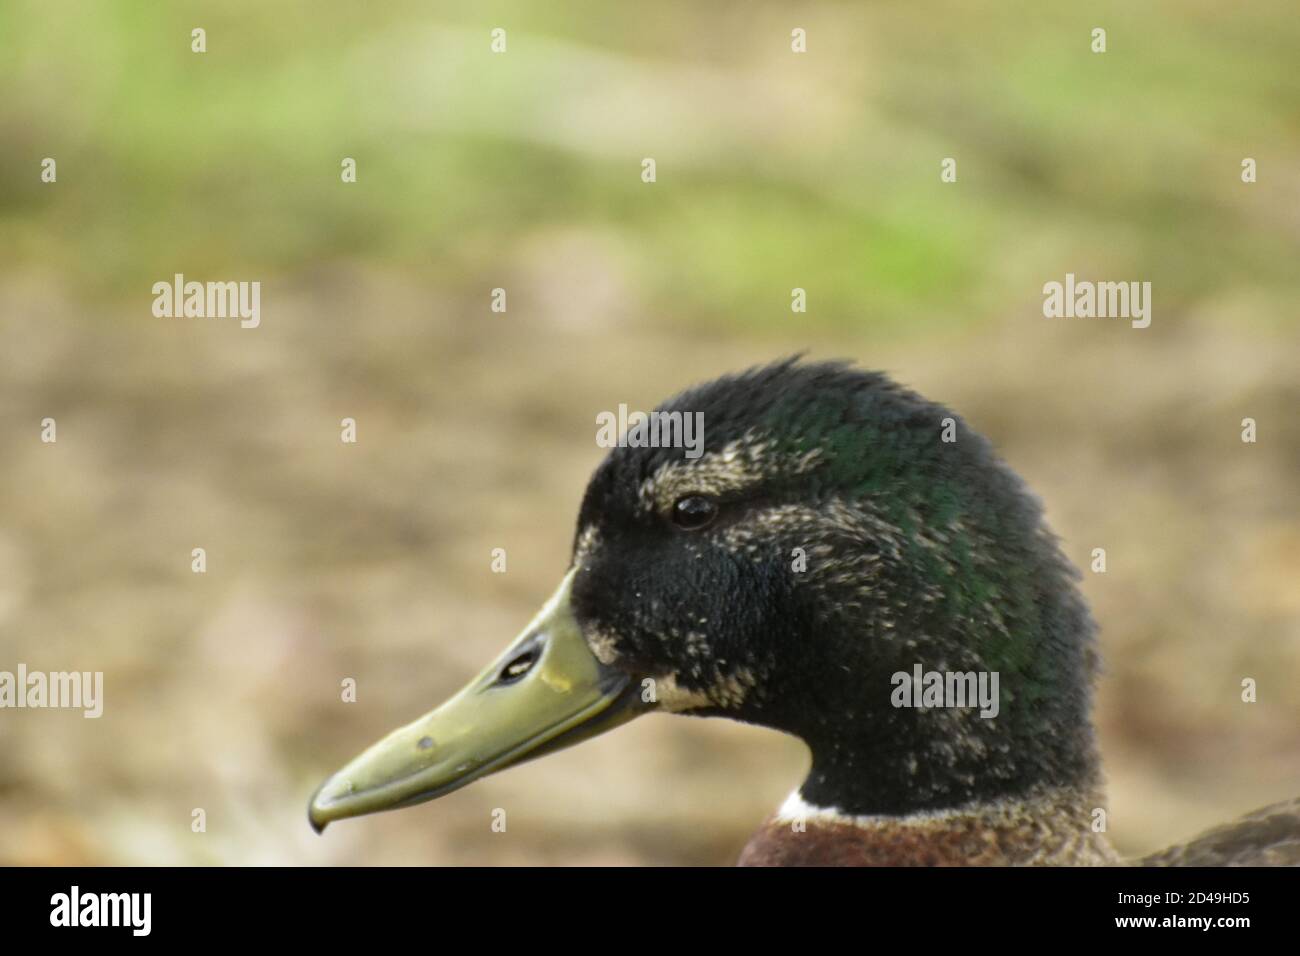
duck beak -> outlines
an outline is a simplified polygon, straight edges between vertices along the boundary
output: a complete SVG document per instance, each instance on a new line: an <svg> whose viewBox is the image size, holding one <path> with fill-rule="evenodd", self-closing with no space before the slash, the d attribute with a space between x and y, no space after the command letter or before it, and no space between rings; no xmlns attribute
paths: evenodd
<svg viewBox="0 0 1300 956"><path fill-rule="evenodd" d="M571 570L548 602L508 649L461 691L433 711L386 736L324 782L310 800L308 818L317 833L334 820L408 806L445 795L481 777L584 740L626 722L643 711L632 678L600 663L589 649L571 609L570 593L575 570Z"/></svg>

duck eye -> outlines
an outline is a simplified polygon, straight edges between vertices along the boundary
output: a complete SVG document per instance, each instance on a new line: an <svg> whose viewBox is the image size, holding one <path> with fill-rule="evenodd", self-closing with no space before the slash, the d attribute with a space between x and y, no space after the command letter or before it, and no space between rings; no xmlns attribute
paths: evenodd
<svg viewBox="0 0 1300 956"><path fill-rule="evenodd" d="M672 511L672 521L679 527L685 530L696 530L706 527L714 520L718 512L718 506L712 499L699 495L691 495L679 499L675 504Z"/></svg>

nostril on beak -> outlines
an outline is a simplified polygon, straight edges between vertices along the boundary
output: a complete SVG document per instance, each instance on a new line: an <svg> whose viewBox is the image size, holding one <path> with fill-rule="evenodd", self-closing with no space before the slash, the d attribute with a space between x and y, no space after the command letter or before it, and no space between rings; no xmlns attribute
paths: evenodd
<svg viewBox="0 0 1300 956"><path fill-rule="evenodd" d="M417 745L419 749L424 750L431 749L434 745L434 739L428 736L424 736L419 740Z"/></svg>
<svg viewBox="0 0 1300 956"><path fill-rule="evenodd" d="M538 661L542 655L545 645L546 638L545 634L538 634L525 648L508 662L498 674L496 684L501 685L508 685L522 678Z"/></svg>
<svg viewBox="0 0 1300 956"><path fill-rule="evenodd" d="M502 670L498 678L498 684L509 684L523 677L534 665L540 653L537 648L530 648L512 659Z"/></svg>

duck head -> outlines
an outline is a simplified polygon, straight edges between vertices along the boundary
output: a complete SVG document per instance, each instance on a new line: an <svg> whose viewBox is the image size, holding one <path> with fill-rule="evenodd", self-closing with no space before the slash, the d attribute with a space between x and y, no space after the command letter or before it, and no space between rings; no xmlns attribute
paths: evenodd
<svg viewBox="0 0 1300 956"><path fill-rule="evenodd" d="M648 711L727 717L795 734L811 749L812 770L798 793L809 804L853 814L908 814L1027 794L1039 787L1090 787L1098 771L1088 713L1094 660L1091 622L1069 566L1022 483L956 415L876 374L837 363L805 364L792 359L711 382L682 393L657 411L703 414L704 452L694 459L671 447L616 447L595 471L581 506L570 565L553 597L503 654L451 700L376 744L325 782L310 802L309 817L318 831L332 820L429 801L487 774L591 737ZM998 674L995 717L979 706L900 706L899 673L913 675L918 664L923 672Z"/></svg>

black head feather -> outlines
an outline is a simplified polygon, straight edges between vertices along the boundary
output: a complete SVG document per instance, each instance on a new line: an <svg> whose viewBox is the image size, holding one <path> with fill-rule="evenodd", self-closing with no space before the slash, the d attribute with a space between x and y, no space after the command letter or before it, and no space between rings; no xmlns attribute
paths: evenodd
<svg viewBox="0 0 1300 956"><path fill-rule="evenodd" d="M594 650L608 663L654 680L655 694L666 709L741 719L799 735L812 749L813 769L801 793L815 803L858 814L940 809L1044 787L1090 786L1097 772L1089 715L1094 629L1070 567L1043 522L1040 506L986 442L953 413L875 374L840 363L804 363L791 359L691 388L658 410L703 415L704 455L691 461L680 448L615 448L596 471L583 500L575 545L574 609ZM1000 700L996 718L980 717L979 709L894 707L892 675L919 665L928 672L999 672ZM714 503L717 514L705 526L685 531L673 517L677 503L694 495Z"/></svg>

